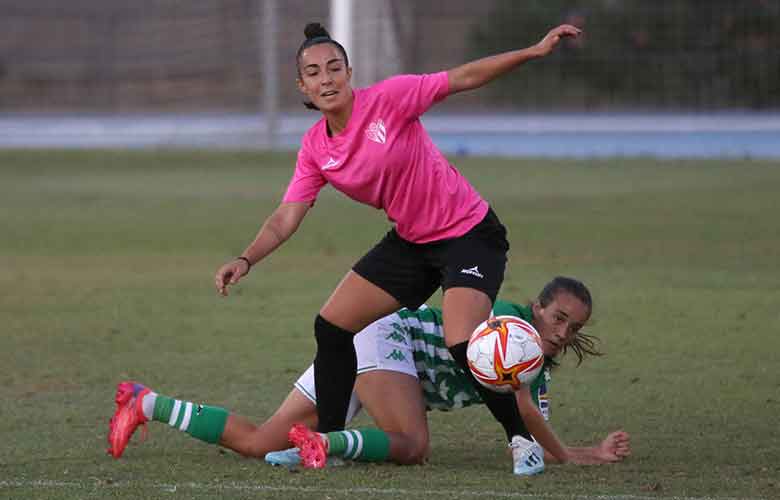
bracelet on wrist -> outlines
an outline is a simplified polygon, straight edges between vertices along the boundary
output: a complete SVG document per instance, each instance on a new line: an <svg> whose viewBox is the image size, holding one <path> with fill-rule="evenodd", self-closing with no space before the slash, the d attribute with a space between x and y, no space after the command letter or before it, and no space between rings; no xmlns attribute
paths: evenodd
<svg viewBox="0 0 780 500"><path fill-rule="evenodd" d="M243 256L240 256L235 259L237 260L243 261L247 264L248 270L251 269L252 265L252 264L248 258Z"/></svg>

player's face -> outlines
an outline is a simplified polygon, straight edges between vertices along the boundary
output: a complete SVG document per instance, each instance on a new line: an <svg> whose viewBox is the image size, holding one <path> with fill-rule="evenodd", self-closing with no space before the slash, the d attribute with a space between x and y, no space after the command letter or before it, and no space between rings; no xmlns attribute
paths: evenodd
<svg viewBox="0 0 780 500"><path fill-rule="evenodd" d="M555 356L561 352L565 346L571 342L590 317L590 309L571 293L561 292L555 296L554 300L544 307L537 302L533 304L534 324L542 339L543 349L544 354L551 357Z"/></svg>
<svg viewBox="0 0 780 500"><path fill-rule="evenodd" d="M340 50L331 43L320 43L304 50L301 54L299 65L300 77L298 81L299 88L308 98L311 102L324 112L337 112L348 105L352 96L352 92L350 84L351 70L345 63L344 58Z"/></svg>

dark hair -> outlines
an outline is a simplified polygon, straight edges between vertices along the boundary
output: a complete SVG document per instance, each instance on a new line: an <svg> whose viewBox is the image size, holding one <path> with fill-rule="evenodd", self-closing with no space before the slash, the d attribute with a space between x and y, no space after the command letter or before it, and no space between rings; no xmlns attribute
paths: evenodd
<svg viewBox="0 0 780 500"><path fill-rule="evenodd" d="M540 305L545 308L548 305L561 293L568 293L580 300L592 313L593 306L591 294L586 286L580 281L576 279L562 276L557 276L544 286L537 299ZM571 342L564 347L563 351L564 355L570 347L578 359L577 365L580 365L586 355L595 356L599 356L604 355L597 348L598 337L579 331ZM552 360L548 360L552 365L557 364Z"/></svg>
<svg viewBox="0 0 780 500"><path fill-rule="evenodd" d="M300 66L300 60L302 52L306 49L312 46L324 43L331 43L340 51L344 58L345 65L349 68L349 60L345 49L340 43L330 37L329 32L319 23L308 23L304 30L306 38L299 48L296 55L296 66L299 78L301 77ZM311 101L304 101L303 103L308 109L319 110Z"/></svg>

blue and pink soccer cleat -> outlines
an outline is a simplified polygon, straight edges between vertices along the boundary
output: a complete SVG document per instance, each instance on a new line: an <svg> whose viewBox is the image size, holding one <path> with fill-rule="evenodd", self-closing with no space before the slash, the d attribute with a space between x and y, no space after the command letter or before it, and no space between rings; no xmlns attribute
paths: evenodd
<svg viewBox="0 0 780 500"><path fill-rule="evenodd" d="M304 468L324 468L327 464L327 450L325 442L320 434L309 429L304 424L294 424L288 434L288 438L298 449L298 453L300 457L300 461Z"/></svg>

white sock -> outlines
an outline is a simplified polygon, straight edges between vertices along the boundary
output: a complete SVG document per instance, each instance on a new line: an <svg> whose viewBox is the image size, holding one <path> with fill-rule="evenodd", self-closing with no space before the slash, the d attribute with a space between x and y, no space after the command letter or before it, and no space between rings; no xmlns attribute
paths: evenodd
<svg viewBox="0 0 780 500"><path fill-rule="evenodd" d="M149 392L143 397L142 404L142 410L144 415L148 420L152 419L154 413L154 409L157 397L157 393Z"/></svg>

